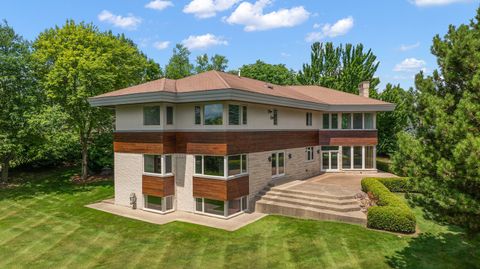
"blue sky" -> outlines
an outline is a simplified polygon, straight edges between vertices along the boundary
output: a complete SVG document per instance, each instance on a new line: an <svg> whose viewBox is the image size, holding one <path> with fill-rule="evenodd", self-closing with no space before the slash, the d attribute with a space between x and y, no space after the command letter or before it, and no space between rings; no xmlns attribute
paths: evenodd
<svg viewBox="0 0 480 269"><path fill-rule="evenodd" d="M32 41L44 29L63 24L67 19L92 22L103 30L111 30L116 33L124 33L138 44L141 50L163 66L167 63L175 43L184 43L192 50L192 59L202 53L226 55L229 60L229 70L260 59L270 63L283 63L297 71L310 58L310 46L313 41L331 41L335 43L362 43L376 54L381 64L377 73L380 78L382 87L387 83L399 83L405 87L413 86L413 75L423 68L429 74L436 66L435 59L429 51L434 34L445 34L449 24L469 23L480 3L476 0L372 0L368 1L350 0L323 1L261 0L193 0L178 1L156 0L104 0L32 1L1 1L0 18L5 19L19 34Z"/></svg>

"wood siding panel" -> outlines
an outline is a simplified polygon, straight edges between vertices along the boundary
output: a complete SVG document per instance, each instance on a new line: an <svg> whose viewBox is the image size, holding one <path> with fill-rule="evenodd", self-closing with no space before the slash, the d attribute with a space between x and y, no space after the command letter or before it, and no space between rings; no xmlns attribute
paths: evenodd
<svg viewBox="0 0 480 269"><path fill-rule="evenodd" d="M143 194L162 197L174 195L174 176L166 177L161 177L145 175L142 175L142 190Z"/></svg>
<svg viewBox="0 0 480 269"><path fill-rule="evenodd" d="M118 142L114 142L114 152L131 153L137 153L156 154L160 154L164 153L163 144L161 143L142 143Z"/></svg>
<svg viewBox="0 0 480 269"><path fill-rule="evenodd" d="M241 197L249 194L249 179L248 175L243 177L237 178L229 180L215 179L206 178L198 177L193 177L193 196L225 201Z"/></svg>
<svg viewBox="0 0 480 269"><path fill-rule="evenodd" d="M114 152L135 153L147 153L154 154L175 153L176 147L176 141L175 143L176 136L175 132L115 132L114 135Z"/></svg>
<svg viewBox="0 0 480 269"><path fill-rule="evenodd" d="M342 130L320 130L319 133L319 145L333 145L337 146L346 145L374 145L378 144L377 131L375 130L351 130L346 131Z"/></svg>

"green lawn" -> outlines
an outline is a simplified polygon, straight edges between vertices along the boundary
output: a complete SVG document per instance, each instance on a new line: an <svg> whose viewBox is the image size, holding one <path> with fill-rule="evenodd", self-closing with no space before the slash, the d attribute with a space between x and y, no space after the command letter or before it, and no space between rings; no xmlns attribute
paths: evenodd
<svg viewBox="0 0 480 269"><path fill-rule="evenodd" d="M423 233L417 237L405 236L370 230L359 226L338 223L302 220L284 217L269 216L235 232L230 232L179 222L161 226L120 217L84 207L85 204L112 197L114 188L111 182L96 183L82 187L67 183L74 170L58 170L54 173L39 173L39 178L35 178L14 189L0 190L0 268L85 268L94 267L117 268L389 268L474 268L480 266L480 238L468 239L461 233L449 227L437 225L422 218L420 209L415 209Z"/></svg>

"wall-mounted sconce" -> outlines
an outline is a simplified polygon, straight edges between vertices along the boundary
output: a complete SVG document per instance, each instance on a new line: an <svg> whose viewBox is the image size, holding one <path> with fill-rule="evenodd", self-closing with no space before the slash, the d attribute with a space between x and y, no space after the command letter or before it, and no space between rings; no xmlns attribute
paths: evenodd
<svg viewBox="0 0 480 269"><path fill-rule="evenodd" d="M270 162L272 161L272 157L270 155L268 158L269 163Z"/></svg>
<svg viewBox="0 0 480 269"><path fill-rule="evenodd" d="M292 154L290 152L288 155L289 160L290 159L292 158Z"/></svg>
<svg viewBox="0 0 480 269"><path fill-rule="evenodd" d="M317 149L317 154L320 154L320 149Z"/></svg>

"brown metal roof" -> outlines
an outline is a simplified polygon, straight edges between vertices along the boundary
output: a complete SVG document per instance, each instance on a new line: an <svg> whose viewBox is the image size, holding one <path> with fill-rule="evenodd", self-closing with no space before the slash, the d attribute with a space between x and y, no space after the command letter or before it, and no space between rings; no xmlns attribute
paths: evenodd
<svg viewBox="0 0 480 269"><path fill-rule="evenodd" d="M389 103L374 99L364 97L318 86L284 86L267 83L262 81L217 71L209 71L176 80L168 79L164 78L119 90L110 92L93 97L94 99L106 97L113 97L130 95L142 93L161 92L183 93L201 91L208 91L230 89L236 89L261 94L324 104L335 105L384 105Z"/></svg>

